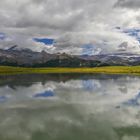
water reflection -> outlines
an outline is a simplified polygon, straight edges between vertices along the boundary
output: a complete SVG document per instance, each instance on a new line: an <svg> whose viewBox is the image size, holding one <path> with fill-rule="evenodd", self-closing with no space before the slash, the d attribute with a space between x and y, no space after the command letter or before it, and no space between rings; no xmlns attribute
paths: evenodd
<svg viewBox="0 0 140 140"><path fill-rule="evenodd" d="M139 106L140 105L139 100L140 102L140 93L139 91L138 95L137 95L132 99L131 99L124 103L126 105L135 106Z"/></svg>
<svg viewBox="0 0 140 140"><path fill-rule="evenodd" d="M33 97L38 98L43 97L41 98L52 97L55 95L53 91L49 90L47 91L46 91L42 93L35 94Z"/></svg>
<svg viewBox="0 0 140 140"><path fill-rule="evenodd" d="M95 140L140 140L140 135L139 133L140 129L140 107L139 109L140 101L140 77L136 76L108 75L92 75L88 74L84 75L70 74L60 74L58 75L28 75L6 76L0 76L0 140L47 140Z"/></svg>

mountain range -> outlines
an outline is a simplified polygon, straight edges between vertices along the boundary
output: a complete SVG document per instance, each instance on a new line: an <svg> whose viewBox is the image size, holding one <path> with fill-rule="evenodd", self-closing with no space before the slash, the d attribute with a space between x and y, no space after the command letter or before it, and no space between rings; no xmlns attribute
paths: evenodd
<svg viewBox="0 0 140 140"><path fill-rule="evenodd" d="M58 53L52 54L48 53L45 51L39 52L35 52L29 49L17 49L17 45L13 46L8 49L4 50L5 49L0 49L0 65L13 66L32 67L91 67L110 66L131 66L140 65L140 55L136 54L126 53L121 53L107 54L91 55L93 56L85 55L72 55L64 53Z"/></svg>

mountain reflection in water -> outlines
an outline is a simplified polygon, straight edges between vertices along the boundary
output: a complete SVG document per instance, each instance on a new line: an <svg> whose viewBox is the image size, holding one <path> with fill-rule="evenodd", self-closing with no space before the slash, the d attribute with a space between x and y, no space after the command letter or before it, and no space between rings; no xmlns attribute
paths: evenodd
<svg viewBox="0 0 140 140"><path fill-rule="evenodd" d="M113 75L69 74L53 74L51 75L24 75L0 76L0 140L70 140L140 140L140 107L139 109L140 101L140 76L118 75Z"/></svg>

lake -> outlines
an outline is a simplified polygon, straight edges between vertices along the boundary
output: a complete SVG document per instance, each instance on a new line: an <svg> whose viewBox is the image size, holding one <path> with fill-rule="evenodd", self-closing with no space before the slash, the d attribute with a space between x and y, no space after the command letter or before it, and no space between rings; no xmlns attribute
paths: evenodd
<svg viewBox="0 0 140 140"><path fill-rule="evenodd" d="M32 75L0 76L0 140L140 140L140 76L118 75L108 75L100 74L102 75L88 74L52 74L47 75Z"/></svg>

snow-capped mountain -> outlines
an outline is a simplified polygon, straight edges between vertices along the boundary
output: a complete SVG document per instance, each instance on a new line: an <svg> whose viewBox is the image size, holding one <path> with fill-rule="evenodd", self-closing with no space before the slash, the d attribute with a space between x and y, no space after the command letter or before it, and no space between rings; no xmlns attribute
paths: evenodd
<svg viewBox="0 0 140 140"><path fill-rule="evenodd" d="M116 53L106 54L90 55L92 56L86 55L71 55L64 53L62 53L50 54L44 51L40 52L35 52L29 49L15 49L18 47L15 45L5 50L1 49L0 50L0 65L18 66L35 67L89 67L108 66L114 66L118 65L127 66L140 65L140 55L131 53Z"/></svg>

